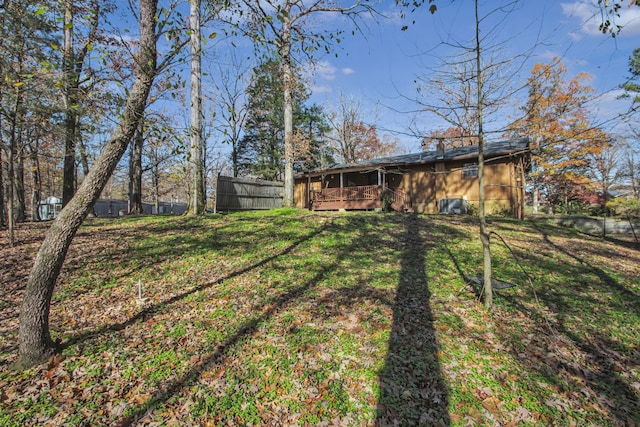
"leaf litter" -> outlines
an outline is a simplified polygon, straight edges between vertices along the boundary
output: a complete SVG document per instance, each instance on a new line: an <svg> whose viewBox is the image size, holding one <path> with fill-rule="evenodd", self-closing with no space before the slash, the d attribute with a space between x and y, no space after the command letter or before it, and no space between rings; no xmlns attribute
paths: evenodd
<svg viewBox="0 0 640 427"><path fill-rule="evenodd" d="M24 372L9 370L16 358L17 318L24 284L47 224L19 224L16 248L9 248L1 236L0 377L0 424L5 425L398 425L640 425L639 253L636 249L533 222L516 223L497 219L493 223L520 259L516 262L506 249L494 244L497 274L519 284L527 283L517 263L522 262L533 277L536 295L525 285L500 291L492 314L484 311L464 278L480 274L481 259L474 220L363 214L296 214L272 216L268 213L195 218L154 218L87 221L73 243L52 303L51 330L66 348L47 363ZM136 303L139 280L149 301L142 307Z"/></svg>

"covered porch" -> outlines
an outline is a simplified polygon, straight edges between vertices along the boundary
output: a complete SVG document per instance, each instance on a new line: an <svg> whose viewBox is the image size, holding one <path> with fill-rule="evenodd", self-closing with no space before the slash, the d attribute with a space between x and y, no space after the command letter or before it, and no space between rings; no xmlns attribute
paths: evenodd
<svg viewBox="0 0 640 427"><path fill-rule="evenodd" d="M316 177L307 176L308 207L313 210L369 210L389 208L401 212L410 208L409 196L399 187L403 175L396 173L389 179L388 172L382 169L364 171L337 172L330 174L320 175Z"/></svg>

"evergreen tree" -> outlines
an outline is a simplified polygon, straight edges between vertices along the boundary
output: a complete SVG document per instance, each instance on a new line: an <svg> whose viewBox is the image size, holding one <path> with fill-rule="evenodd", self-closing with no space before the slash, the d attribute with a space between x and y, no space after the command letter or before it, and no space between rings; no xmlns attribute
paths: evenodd
<svg viewBox="0 0 640 427"><path fill-rule="evenodd" d="M336 163L331 151L327 148L325 136L331 129L327 121L325 113L320 105L314 104L308 107L303 105L300 117L294 117L294 120L297 125L297 135L301 146L296 152L296 156L297 160L294 164L294 171L299 172L316 168L332 166Z"/></svg>
<svg viewBox="0 0 640 427"><path fill-rule="evenodd" d="M624 89L625 93L622 97L632 99L634 108L640 101L640 48L635 48L629 59L629 70L630 76L627 82L620 85L621 88Z"/></svg>
<svg viewBox="0 0 640 427"><path fill-rule="evenodd" d="M240 174L270 180L284 180L284 122L282 89L284 84L280 70L281 62L278 57L270 57L255 68L248 90L248 113L245 128L245 134L238 147L238 166ZM321 156L322 136L327 130L326 120L321 107L317 105L308 107L303 104L309 97L309 92L301 81L300 76L296 75L293 93L293 113L295 118L294 141L295 163L299 171L321 164Z"/></svg>

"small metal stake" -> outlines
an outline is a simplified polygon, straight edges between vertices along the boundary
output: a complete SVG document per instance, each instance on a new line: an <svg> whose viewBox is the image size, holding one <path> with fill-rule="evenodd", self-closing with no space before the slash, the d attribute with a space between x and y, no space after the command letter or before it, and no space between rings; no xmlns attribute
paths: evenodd
<svg viewBox="0 0 640 427"><path fill-rule="evenodd" d="M149 298L143 298L142 295L142 283L141 279L139 279L138 284L138 294L137 305L141 308L143 308L148 299Z"/></svg>

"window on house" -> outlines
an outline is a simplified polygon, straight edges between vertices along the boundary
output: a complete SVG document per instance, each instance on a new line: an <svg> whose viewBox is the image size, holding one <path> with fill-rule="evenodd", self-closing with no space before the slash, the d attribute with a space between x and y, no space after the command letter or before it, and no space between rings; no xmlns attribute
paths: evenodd
<svg viewBox="0 0 640 427"><path fill-rule="evenodd" d="M463 177L477 177L478 175L478 164L476 163L465 163L463 166Z"/></svg>

